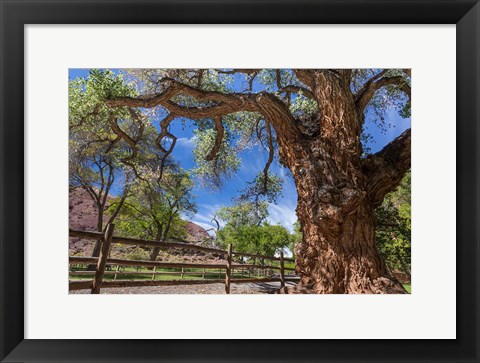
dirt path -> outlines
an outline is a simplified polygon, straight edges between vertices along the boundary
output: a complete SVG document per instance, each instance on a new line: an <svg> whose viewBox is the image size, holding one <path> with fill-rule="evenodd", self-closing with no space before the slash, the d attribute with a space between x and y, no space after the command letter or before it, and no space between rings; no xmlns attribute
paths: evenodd
<svg viewBox="0 0 480 363"><path fill-rule="evenodd" d="M101 289L101 294L225 294L225 285L221 283L216 284L194 285L162 286L140 287L114 288L109 288ZM280 287L280 283L251 283L247 284L232 284L231 289L231 294L266 294L275 293ZM89 294L90 290L78 290L76 291L71 291L70 294ZM291 283L287 283L286 286L293 286L296 284Z"/></svg>

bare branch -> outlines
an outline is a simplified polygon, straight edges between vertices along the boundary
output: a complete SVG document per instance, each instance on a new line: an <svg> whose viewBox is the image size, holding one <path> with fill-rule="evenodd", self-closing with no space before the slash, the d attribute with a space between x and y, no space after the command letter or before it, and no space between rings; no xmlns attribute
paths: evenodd
<svg viewBox="0 0 480 363"><path fill-rule="evenodd" d="M157 147L161 150L164 154L161 161L159 179L158 177L159 182L162 179L165 165L167 159L172 152L176 144L177 138L167 130L169 125L173 120L176 116L172 113L168 114L160 123L161 131L156 140ZM166 137L169 137L172 141L172 142L168 150L165 150L161 144L162 140Z"/></svg>
<svg viewBox="0 0 480 363"><path fill-rule="evenodd" d="M83 189L86 190L91 197L95 202L98 206L100 203L100 198L93 188L89 185L80 180L80 183Z"/></svg>
<svg viewBox="0 0 480 363"><path fill-rule="evenodd" d="M117 120L116 116L112 113L110 113L109 122L110 120L110 125L114 133L119 137L126 141L129 146L130 146L132 153L129 157L128 157L123 160L129 160L133 159L136 155L136 145L137 141L133 139L125 132L121 129L117 122Z"/></svg>
<svg viewBox="0 0 480 363"><path fill-rule="evenodd" d="M263 186L263 194L267 194L268 184L268 172L271 164L272 164L274 156L273 138L270 124L267 120L266 122L267 138L268 142L269 154L268 159L263 171L264 175Z"/></svg>
<svg viewBox="0 0 480 363"><path fill-rule="evenodd" d="M103 209L105 207L111 186L112 186L115 179L114 173L114 169L111 161L109 160L110 161L105 161L105 162L108 167L108 174L107 181L105 185L102 185L102 190L104 186L105 188L104 193L101 204Z"/></svg>
<svg viewBox="0 0 480 363"><path fill-rule="evenodd" d="M125 181L125 185L124 189L123 194L120 200L116 205L116 207L109 219L107 225L113 223L113 222L117 217L123 207L124 204L126 200L129 195L129 190L128 181L129 183L128 177Z"/></svg>
<svg viewBox="0 0 480 363"><path fill-rule="evenodd" d="M281 89L282 88L281 83L281 74L280 69L277 69L275 70L276 74L276 84L278 89Z"/></svg>

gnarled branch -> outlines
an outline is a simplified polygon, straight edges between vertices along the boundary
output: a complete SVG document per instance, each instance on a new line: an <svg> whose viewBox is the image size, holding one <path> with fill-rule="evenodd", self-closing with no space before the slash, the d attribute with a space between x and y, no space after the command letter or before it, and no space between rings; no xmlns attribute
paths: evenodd
<svg viewBox="0 0 480 363"><path fill-rule="evenodd" d="M355 99L355 104L358 114L362 114L369 103L372 99L376 91L385 86L390 85L395 85L401 90L410 98L411 94L411 90L404 77L400 76L378 78L382 75L387 71L383 71L368 80L356 96Z"/></svg>
<svg viewBox="0 0 480 363"><path fill-rule="evenodd" d="M164 153L161 160L160 171L158 180L160 181L163 177L163 174L166 161L169 156L173 151L177 140L176 136L168 132L168 126L176 117L174 113L171 113L165 117L160 123L161 132L156 139L156 144L159 149ZM161 144L162 140L166 137L171 138L172 142L168 150L165 150Z"/></svg>
<svg viewBox="0 0 480 363"><path fill-rule="evenodd" d="M115 134L118 136L116 137L122 138L130 147L132 151L132 154L126 158L125 158L127 161L133 159L136 155L136 147L137 141L135 140L122 130L118 124L116 116L112 113L110 113L109 118L110 126Z"/></svg>
<svg viewBox="0 0 480 363"><path fill-rule="evenodd" d="M268 189L268 172L271 165L273 161L274 156L273 137L271 128L270 123L266 120L266 125L267 135L269 154L268 159L263 171L264 175L263 188L263 194L266 194Z"/></svg>
<svg viewBox="0 0 480 363"><path fill-rule="evenodd" d="M367 178L367 192L371 205L375 208L381 205L386 194L395 189L400 183L404 175L411 168L411 130L408 129L377 153L369 156L362 161L363 170Z"/></svg>
<svg viewBox="0 0 480 363"><path fill-rule="evenodd" d="M213 91L206 91L197 89L174 80L168 79L170 86L162 92L156 95L142 96L137 98L127 97L121 97L105 100L106 104L111 107L135 107L152 108L158 106L162 106L177 115L194 119L220 117L232 113L243 111L261 113L272 124L278 135L290 139L294 139L301 135L301 133L287 107L285 106L274 96L264 92L256 94L224 93ZM187 107L178 104L170 100L175 96L180 94L193 97L198 101L213 101L211 105L195 107Z"/></svg>

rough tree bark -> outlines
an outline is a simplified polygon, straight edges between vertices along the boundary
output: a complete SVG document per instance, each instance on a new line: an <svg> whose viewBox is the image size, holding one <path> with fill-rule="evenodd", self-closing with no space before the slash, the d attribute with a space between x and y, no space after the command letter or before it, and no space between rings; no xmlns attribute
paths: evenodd
<svg viewBox="0 0 480 363"><path fill-rule="evenodd" d="M380 204L385 194L397 186L405 172L410 168L410 131L406 132L386 149L365 161L361 159L362 152L360 138L362 115L358 114L354 97L345 79L349 76L325 71L316 71L311 74L313 92L321 111L320 122L321 128L317 137L297 143L283 143L281 152L284 162L289 166L295 180L298 194L297 214L302 227L303 241L296 248L296 269L302 275L301 284L317 293L405 293L403 287L388 271L375 246L375 231L374 208ZM401 162L392 163L392 157L400 158Z"/></svg>
<svg viewBox="0 0 480 363"><path fill-rule="evenodd" d="M379 200L383 200L385 193L393 189L409 167L410 146L408 142L403 145L405 166L396 170L397 177L388 179L389 186L385 186L386 178L376 173L373 164L365 173L360 140L361 124L362 120L355 103L355 98L350 90L347 71L334 72L324 71L312 71L309 79L311 87L320 109L320 128L314 137L295 143L280 143L282 160L289 166L296 184L298 195L297 214L303 231L303 242L296 247L296 269L302 275L301 284L317 293L401 293L405 292L401 284L391 276L377 250L375 244L375 230L374 209ZM382 164L383 156L377 155L374 159L378 164ZM381 173L386 171L380 167Z"/></svg>
<svg viewBox="0 0 480 363"><path fill-rule="evenodd" d="M401 77L382 78L384 72L372 78L357 96L350 90L351 70L295 70L296 75L308 89L304 94L316 100L320 111L319 120L308 131L300 127L289 111L287 105L274 95L264 92L257 94L227 94L203 91L173 81L170 87L160 94L149 97L116 99L106 101L111 106L152 107L161 105L177 115L193 118L216 117L238 111L250 111L262 114L275 131L281 160L292 171L298 194L297 214L303 234L303 241L296 248L296 269L301 275L302 291L321 293L405 293L403 286L390 274L375 245L375 228L374 209L382 203L384 196L398 185L403 176L410 168L410 129L404 133L377 154L362 159L362 150L360 138L365 109L377 89L386 85L396 84L409 96L410 89L402 81ZM209 107L185 108L170 101L171 97L179 93L187 94L201 100L210 100L219 102ZM220 141L222 136L217 132Z"/></svg>

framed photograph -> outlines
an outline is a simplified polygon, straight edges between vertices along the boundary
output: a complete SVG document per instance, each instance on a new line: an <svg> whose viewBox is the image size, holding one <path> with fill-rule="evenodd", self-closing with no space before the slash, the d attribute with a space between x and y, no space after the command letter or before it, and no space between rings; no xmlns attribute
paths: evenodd
<svg viewBox="0 0 480 363"><path fill-rule="evenodd" d="M1 275L0 358L2 362L144 361L321 362L479 362L479 156L480 6L478 1L269 1L265 2L237 1L14 1L2 0L1 83Z"/></svg>

